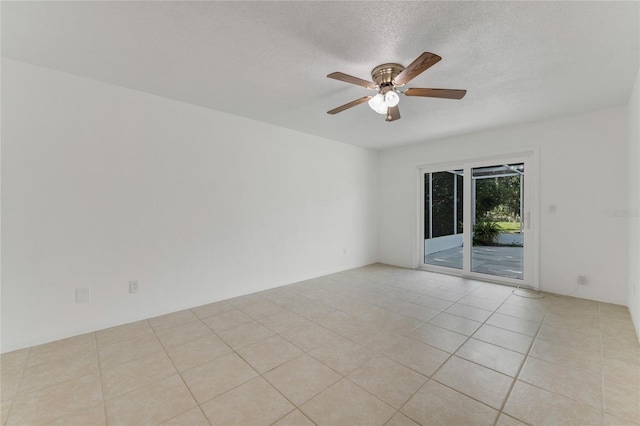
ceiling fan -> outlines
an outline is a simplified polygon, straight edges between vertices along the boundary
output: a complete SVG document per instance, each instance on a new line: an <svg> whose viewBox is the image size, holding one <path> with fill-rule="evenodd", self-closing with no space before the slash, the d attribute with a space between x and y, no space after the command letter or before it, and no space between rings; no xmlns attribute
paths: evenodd
<svg viewBox="0 0 640 426"><path fill-rule="evenodd" d="M406 68L399 64L393 63L385 63L374 68L371 73L372 81L368 81L339 72L330 73L327 77L378 91L376 95L365 96L326 112L333 115L368 101L370 107L379 114L386 114L386 122L394 121L401 118L398 106L400 93L408 96L431 97L437 98L460 99L465 96L466 90L426 88L409 88L403 91L399 89L417 76L441 60L440 56L428 52L424 52Z"/></svg>

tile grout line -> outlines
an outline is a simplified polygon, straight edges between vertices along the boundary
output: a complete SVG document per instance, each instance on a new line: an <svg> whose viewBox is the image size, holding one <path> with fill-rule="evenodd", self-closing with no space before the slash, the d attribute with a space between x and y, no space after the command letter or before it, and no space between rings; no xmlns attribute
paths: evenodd
<svg viewBox="0 0 640 426"><path fill-rule="evenodd" d="M541 385L523 381L523 382L530 386L537 388L550 393L556 394L562 397L583 405L595 411L598 411L598 409L592 405L588 403L575 398L575 397L563 394L554 390L548 389ZM565 364L559 363L556 361L551 361L532 355L527 355L527 358L532 358L540 361L569 369L574 369L574 365L568 366ZM535 340L540 340L548 343L553 345L560 344L553 341L546 340L536 336ZM587 372L582 374L588 375L594 377L598 376ZM601 365L601 374L603 374L602 364L603 360L601 357L600 361ZM603 346L604 345L600 344L600 352L603 353ZM599 332L598 337L600 341L603 341ZM561 296L574 298L576 297L570 296L562 295ZM604 409L601 409L600 412L604 414Z"/></svg>
<svg viewBox="0 0 640 426"><path fill-rule="evenodd" d="M28 347L27 350L27 354L23 365L20 372L20 376L16 384L14 392L11 399L11 403L7 412L6 418L2 419L2 425L6 424L8 419L9 419L16 399L18 395L19 388L27 367L28 362L32 347Z"/></svg>
<svg viewBox="0 0 640 426"><path fill-rule="evenodd" d="M248 365L257 375L257 376L242 383L204 402L205 403L221 396L259 377L263 380L272 388L277 392L295 408L274 421L272 425L283 419L285 417L296 411L300 411L307 419L308 417L299 408L296 404L279 391L274 385L264 377L264 374L270 372L291 361L300 358L308 353L300 348L299 348L303 353L296 357L292 359L287 361L283 364L277 366L269 370L262 374L253 367L241 354L237 352L237 350L229 345L222 337L218 336L216 332L208 327L202 320L203 319L199 318L200 320L206 327L210 329L212 333L227 345L232 351L234 353ZM262 323L257 319L253 318L241 309L233 305L235 309L239 310L247 315L254 321L258 323L267 328L275 333L274 335L266 337L258 341L245 346L244 347L252 346L252 344L259 343L271 337L278 336L285 340L292 345L297 348L297 346L294 345L279 334ZM288 311L295 314L294 312L290 311L286 308L276 304L270 300L260 296L262 298L267 301ZM196 403L202 412L202 409L196 399ZM182 377L181 373L179 371L178 374ZM312 398L309 398L309 400L316 396L315 394ZM185 386L189 387L185 382ZM196 366L192 368L197 368ZM316 423L312 421L312 423Z"/></svg>
<svg viewBox="0 0 640 426"><path fill-rule="evenodd" d="M408 399L401 406L398 410L399 413L413 397L430 381L432 380L437 383L465 396L486 406L494 410L494 408L483 402L469 395L463 393L433 378L437 373L455 354L460 348L470 340L478 329L484 325L488 320L506 301L510 297L508 297L493 311L487 311L491 313L471 335L467 336L466 340L458 346L455 351L450 353L450 354L430 376L428 376L428 380ZM494 426L497 421L500 415L501 411L499 411L494 422ZM413 339L421 343L425 344L427 343L422 342L417 339ZM479 365L485 368L489 368L484 366L483 366L474 362L474 364ZM453 302L452 306L459 302ZM479 307L475 309L480 309ZM443 349L435 348L441 350ZM473 362L472 360L468 362ZM492 371L496 370L491 369ZM407 415L402 413L400 414ZM432 347L434 346L428 345ZM411 419L415 421L417 420ZM443 312L445 311L440 311ZM443 351L446 352L448 351ZM523 362L524 364L524 359ZM500 373L503 374L505 373Z"/></svg>
<svg viewBox="0 0 640 426"><path fill-rule="evenodd" d="M209 330L228 347L231 351L230 353L219 356L213 359L214 360L233 354L237 356L244 362L258 375L215 396L201 403L199 403L193 394L190 388L184 380L180 371L174 366L178 374L195 401L198 407L210 424L210 421L202 409L201 405L229 392L253 380L258 377L262 377L262 375L239 353L220 336L204 322L204 319L225 313L235 309L243 313L251 318L251 320L260 323L256 319L245 313L241 308L234 305L233 303L227 302L234 308L217 314L211 315L201 318L189 309L194 316ZM245 346L249 346L252 344L261 342L273 336L269 336ZM185 372L201 366L213 360L211 360L204 363L185 370ZM251 321L246 322L225 330L229 330L241 326L250 322ZM167 355L173 364L173 361L167 352ZM164 345L160 342L165 351ZM263 299L265 298L259 295L257 295ZM187 343L194 341L194 340L185 343ZM245 306L251 306L251 304ZM260 302L256 302L255 304Z"/></svg>
<svg viewBox="0 0 640 426"><path fill-rule="evenodd" d="M98 345L96 332L93 333L96 349L96 353L98 368L98 378L100 386L100 390L105 421L105 425L108 425L108 421L106 405L106 400L104 396L104 387L102 379L102 367L100 362L100 358Z"/></svg>
<svg viewBox="0 0 640 426"><path fill-rule="evenodd" d="M505 375L512 378L512 382L503 402L500 409L496 410L496 409L481 401L473 397L455 389L441 382L436 379L430 379L440 384L466 396L491 408L499 412L494 422L494 426L499 419L504 407L513 387L517 381L517 377L525 362L529 351L533 345L535 340L535 336L534 336L527 352L521 364L517 374L513 377L505 374L501 372L477 363L473 361L467 360L468 361L485 368L487 368L498 373ZM480 325L476 331L480 329L484 325L491 325L486 323L508 300L514 294L512 290L510 295L501 302L499 306L494 309L489 317ZM475 333L475 332L467 338L458 348L433 374L434 376L442 367L442 366L452 358L458 350L472 338ZM496 327L504 330L511 331L518 334L522 334L524 333L515 332L512 330L505 329L501 327ZM543 319L541 320L537 330L541 327ZM499 345L494 345L505 349L509 349L503 347ZM492 344L494 343L484 342L487 343ZM459 303L458 301L454 303ZM479 307L475 309L480 309ZM513 318L518 318L517 316ZM472 294L473 292L469 293Z"/></svg>
<svg viewBox="0 0 640 426"><path fill-rule="evenodd" d="M538 335L543 325L548 311L551 305L546 307L545 312L541 320L535 335L532 340L526 353L522 363L520 366L504 399L494 426L496 426L498 420L501 414L503 414L504 410L513 390L518 382L518 379L530 355L531 350L535 343ZM524 423L527 423L520 419L516 419Z"/></svg>
<svg viewBox="0 0 640 426"><path fill-rule="evenodd" d="M50 384L42 388L37 388L23 393L26 395L47 390L57 386L65 384L92 375L96 373L88 373L79 376L75 376L55 383ZM29 352L23 368L21 372L20 378L16 389L16 393L13 397L11 401L10 412L13 407L14 402L18 395L18 388L27 368L28 358L31 354L31 350L33 347L25 348L29 350ZM93 334L95 342L95 332L90 333L86 333L81 335L86 335ZM98 378L100 382L100 376L99 363L98 365ZM7 418L3 421L3 425L6 421L9 417L10 413L11 412L7 413ZM97 343L95 349L96 359L97 357ZM55 419L51 421L62 420L60 419ZM82 410L81 409L74 412L78 412ZM101 393L102 391L102 384L101 386ZM102 398L102 399L104 403L104 398ZM105 419L106 422L106 416Z"/></svg>
<svg viewBox="0 0 640 426"><path fill-rule="evenodd" d="M279 333L273 330L258 320L251 318L255 321L274 332L274 336L278 336L301 351L303 353L267 371L261 374L246 360L239 354L237 355L240 357L270 386L291 404L295 408L270 424L273 425L286 417L295 411L299 411L301 414L315 425L318 424L314 421L303 412L300 407L327 389L333 386L347 377L345 376L326 365L308 353L309 352L291 342ZM323 389L323 390L312 396L299 405L296 404L292 401L271 383L264 375L294 360L301 358L306 355L310 357L341 376L341 379ZM283 306L263 297L266 300L293 314L297 315L314 324L324 329L329 330L310 319L296 313ZM266 338L255 343L268 339ZM314 300L315 303L319 302Z"/></svg>
<svg viewBox="0 0 640 426"><path fill-rule="evenodd" d="M119 395L115 396L111 398L105 399L103 393L103 400L105 408L105 417L106 415L106 400L113 400L130 394L137 391L142 388L148 386L155 384L172 376L168 376L159 379L153 382L137 387L131 389ZM171 358L169 357L161 343L155 334L155 330L150 326L153 334L156 339L161 346L162 351L166 354L173 366ZM118 364L112 367L115 367L131 362L139 360L150 355L144 355L122 363ZM100 367L100 377L102 374L102 370ZM179 374L177 370L176 368L176 373ZM102 386L102 379L101 381L101 388ZM148 321L147 319L142 321ZM130 338L126 340L131 340ZM177 415L184 414L181 413ZM167 421L172 419L168 419ZM108 425L108 419L107 422Z"/></svg>
<svg viewBox="0 0 640 426"><path fill-rule="evenodd" d="M410 318L414 318L395 311L386 307L391 305L380 306L380 298L376 297L370 298L360 299L356 297L359 293L366 297L366 289L364 284L354 288L354 292L345 293L341 293L335 290L332 285L318 286L318 292L314 292L313 295L319 296L316 298L311 298L301 293L291 292L295 296L303 297L306 301L334 310L332 311L344 312L351 317L358 320L376 327L381 330L385 330L427 346L440 350L429 344L408 336L401 332L389 329L372 321L368 321L357 315L350 314L341 309L335 307L334 300L336 304L338 299L334 299L333 296L329 298L323 298L321 295L323 291L331 292L336 297L344 296L345 297L349 297L356 302L360 302L385 311ZM528 360L535 357L531 355L532 348L539 339L538 337L541 331L541 329L547 319L550 319L553 312L552 308L555 304L551 303L546 308L541 320L524 356L523 360L515 376L514 376L506 396L501 405L501 407L498 411L498 415L494 423L495 425L503 414L507 415L503 411L507 404L523 370L524 366ZM389 423L394 416L400 413L400 414L404 415L400 410L406 406L407 402L411 400L430 380L434 380L434 382L439 383L439 381L431 378L441 370L446 363L450 361L453 356L458 356L456 354L464 344L465 344L471 339L478 329L488 323L491 317L496 314L498 309L506 303L511 298L507 297L493 311L487 310L490 314L471 335L467 336L463 343L458 346L456 350L451 353L429 377L405 365L409 369L421 375L426 376L427 380L405 402L400 408L396 409L394 414L385 423L385 424ZM262 323L261 319L269 317L269 315L261 317L260 320L249 315L253 321L262 325L274 332L274 335L266 337L252 344L258 343L274 336L278 336L282 338L290 344L302 350L302 354L292 359L296 359L305 355L309 355L310 356L324 366L336 372L342 378L330 385L322 391L308 399L305 403L311 400L324 391L344 379L346 379L362 390L376 399L382 401L384 404L389 405L383 401L378 397L351 380L348 376L350 373L343 375L332 368L325 365L322 361L318 360L310 355L311 351L307 351L294 344L279 333ZM322 316L313 316L315 319L310 318L293 311L288 308L273 301L263 296L258 294L262 299L280 307L288 312L301 317L312 324L337 335L346 340L353 343L366 348L374 354L373 357L380 356L387 358L389 357L384 354L389 348L382 350L371 350L368 345L363 345L353 340L349 337L343 335L325 326L326 322L322 323L316 321L324 320ZM601 418L604 419L604 375L604 335L602 326L603 320L603 313L602 304L598 303L599 338L600 348L601 384L601 401L602 405L601 412ZM15 400L22 381L23 381L27 370L27 365L32 354L32 347L28 347L29 351L22 367L16 388L16 392L13 396L9 409L8 408L6 419L4 419L3 424L9 419L15 408ZM479 288L484 288L480 286L456 301L453 301L449 306L442 310L437 310L438 312L435 316L430 319L425 321L417 320L421 323L412 329L414 329L422 326L427 323L435 327L441 328L444 330L463 335L464 334L427 322L429 321L442 313L451 306L458 304L484 310L486 309L470 305L459 301L472 294ZM106 414L106 406L104 396L104 384L102 381L102 366L100 360L100 351L97 344L98 339L97 332L93 332L93 338L97 359L98 373L98 378L100 382L100 386L102 397L103 409L105 413L105 421L107 421ZM151 327L150 328L152 332L165 354L169 359L174 369L181 378L183 385L186 386L196 404L202 414L209 423L209 419L204 416L202 409L193 395L190 389L182 377L182 373L177 369L166 348L159 340L156 333L156 330ZM235 353L239 357L255 371L257 375L256 378L260 377L263 379L281 395L280 391L273 386L265 377L263 376L271 371L284 365L292 360L287 361L262 374L260 373L239 354L235 349L230 347L231 353ZM389 284L382 284L362 278L357 279L364 281L368 284L374 284L377 290L385 287L392 295L394 291L398 289L404 291L412 291L414 290L409 290ZM301 412L302 415L313 423L313 421L301 411L297 405L289 401L295 408L276 421L276 423L285 417L297 410ZM480 401L446 385L442 384L444 386L460 394L485 406L489 407L488 405ZM220 338L216 332L205 324L204 323L203 319L195 315L198 320L204 324L207 329L211 331L213 335L217 337L228 346L225 340ZM493 369L473 361L467 360L471 363L478 365L501 374L505 374ZM240 308L234 305L230 304L235 309L241 312L245 313L243 308L253 305L249 304ZM504 330L525 335L531 337L527 334L505 328L499 326L495 326ZM77 379L76 377L44 388L42 389L47 389L51 387ZM398 302L411 303L411 301L404 300L401 298L393 298L394 302ZM333 282L344 286L346 288L350 288L347 284L337 281ZM185 324L178 324L161 330L165 330L180 326ZM139 338L135 336L128 339L122 340L124 342ZM426 309L432 309L426 306L415 304ZM250 380L233 388L234 389L254 379L250 379ZM391 277L387 281L399 281ZM380 292L376 291L376 294L384 295L381 289ZM510 317L520 319L522 318L506 314ZM450 283L446 283L441 286L442 288L446 287ZM231 389L213 398L215 398L232 390ZM184 343L188 343L199 339L194 339ZM522 306L522 308L530 309L525 305ZM178 417L185 413L182 413L172 418ZM534 386L540 389L545 389L539 386ZM142 358L143 356L133 359L136 360ZM190 307L189 311L194 314ZM148 319L143 321L148 323ZM499 345L495 345L501 348L503 347ZM404 366L404 364L399 362L399 364ZM243 346L243 347L252 345L251 344ZM287 401L286 396L282 395ZM132 359L125 362L133 361ZM370 302L374 300L374 304ZM494 344L488 342L486 344ZM455 283L450 284L455 286ZM221 301L211 302L216 303ZM289 297L286 295L282 297ZM468 319L463 317L459 318ZM86 377L86 375L80 377ZM129 392L135 391L135 389ZM456 314L451 314L456 316Z"/></svg>
<svg viewBox="0 0 640 426"><path fill-rule="evenodd" d="M354 317L354 319L357 319L366 323L371 323L355 315L353 315L340 309L336 308L335 308L331 305L326 303L325 300L323 300L311 298L303 294L296 293L294 292L297 296L302 297L303 297L312 303L318 304L318 303L327 307L327 308L337 310L346 314ZM302 315L302 317L309 321L315 325L327 330L333 333L335 333L336 332L332 330L327 328L323 325L318 323L313 319ZM463 304L463 305L478 309L484 310L491 313L492 314L504 304L508 298L508 296L501 304L492 311L468 305ZM452 303L443 310L438 310L438 314L437 313L434 317L436 316L443 312L451 306L455 305L456 304L460 302L456 301L451 301L443 299L439 300L444 300ZM265 299L270 302L275 304L287 310L287 311L299 316L301 315L297 313L288 309L288 308L278 304L268 299ZM351 342L360 346L363 346L359 343L354 341L350 338L337 333L338 335L339 336ZM357 386L361 388L360 386L348 379L347 375L342 375L342 373L338 372L332 368L328 367L332 370L335 371L345 379L349 380L349 382L353 383ZM369 304L380 309L382 309L392 313L395 311L390 311L390 310L383 307L382 308L374 304L364 301L363 300L364 303ZM377 355L385 356L383 354L384 351L379 351L377 352L374 350L371 351L374 353L374 357ZM381 401L377 396L373 395L365 389L362 390L364 391L371 395L375 398ZM477 289L475 289L471 292L467 293L459 299L458 300L462 299L463 298L472 293ZM415 327L416 328L428 323L428 321L422 321L421 324ZM423 344L433 347L434 346L428 345L428 344L412 338L412 340L415 340L420 343ZM398 332L396 333L406 338L410 338L410 337ZM490 314L485 321L481 323L481 327L491 316ZM448 361L453 355L452 353L447 360L444 361L442 365ZM348 296L358 303L359 299L356 299L352 297ZM460 334L452 330L445 329L443 328L445 330ZM304 354L307 354L311 351L306 351L303 349ZM465 341L465 342L471 338L471 336L464 336L468 338ZM243 312L244 312L242 309L234 306L237 309ZM256 322L260 323L260 321L256 319L252 318ZM396 414L400 412L400 409L396 409ZM276 333L276 335L278 335L283 338L284 338L284 337L279 334L281 333ZM427 380L425 383L432 379L428 378L427 376ZM479 401L478 402L484 405L487 405ZM285 340L290 343L288 339L285 338ZM407 403L405 402L401 407L405 405ZM470 397L470 398L475 400L478 401L474 398ZM436 325L430 324L432 325L441 328ZM321 363L322 364L326 366L325 364L320 361ZM379 294L384 295L384 292ZM422 373L418 372L417 373L422 375ZM438 383L439 383L437 380L433 380ZM451 389L457 392L460 392L453 389ZM420 305L416 305L419 306L425 307L424 306ZM414 372L416 370L410 369ZM443 284L443 286L447 285L448 283L447 284ZM335 385L335 383L332 385L328 387ZM295 404L292 404L298 408ZM503 374L503 373L498 372L498 373ZM470 396L466 395L464 395L468 397ZM486 299L489 300L493 300L491 299ZM372 323L372 325L376 325L374 324ZM243 360L245 359L241 357ZM434 373L432 375L436 373L434 371ZM464 320L464 317L460 317L463 318ZM399 364L403 365L402 363ZM387 405L389 404L384 403ZM296 346L295 343L294 346ZM238 356L240 356L239 353ZM435 296L430 296L433 297ZM412 317L407 317L410 318ZM298 348L301 349L303 348ZM369 349L371 348L366 348ZM437 349L439 348L434 348ZM274 367L277 368L279 367ZM419 391L420 387L418 390ZM314 397L310 398L311 399ZM411 399L410 397L409 400Z"/></svg>
<svg viewBox="0 0 640 426"><path fill-rule="evenodd" d="M386 405L395 410L394 414L385 422L385 424L393 418L399 411L399 409L396 409L388 404L377 396L373 394L348 378L348 374L351 373L343 374L341 373L317 359L308 353L312 351L306 351L302 348L298 348L303 351L303 354L293 359L297 359L305 355L309 356L324 366L328 368L336 373L341 376L341 379L330 385L326 388L311 397L299 406L294 403L287 398L287 397L283 395L295 408L293 411L297 410L301 412L305 417L312 421L312 423L317 424L313 420L308 417L300 408L300 407L320 394L343 380L346 380L359 388L365 392L369 395ZM372 352L373 356L369 360L379 355L383 357L382 351L378 352L359 343L354 341L348 337L335 332L318 323L312 319L298 314L292 311L285 307L281 306L274 302L271 302L296 315L301 316L313 324L331 332L359 346L361 346ZM324 305L331 309L335 309L330 305L327 305L323 300L309 299L313 302L318 303L318 302ZM350 315L359 320L363 321L357 316L348 313L340 309L336 309L337 310L346 314ZM277 335L284 339L289 343L297 347L296 345L292 342L291 342L283 336L276 332L276 336ZM285 363L273 368L265 373L272 371L291 361L291 359ZM267 379L263 377L263 379L273 387L273 386ZM280 393L278 389L274 387L274 389ZM283 418L291 413L287 413ZM358 301L356 298L352 300ZM354 370L355 372L359 367ZM299 296L307 297L303 295ZM254 320L258 322L260 320ZM245 362L249 363L245 359ZM318 349L315 348L311 350ZM427 381L429 380L427 376Z"/></svg>
<svg viewBox="0 0 640 426"><path fill-rule="evenodd" d="M346 376L344 376L343 379L349 381L349 382L368 394L369 395L381 402L385 405L389 407L393 410L395 410L394 414L390 416L390 417L384 424L388 423L399 411L399 408L397 409L381 399L381 398L373 394L366 389L361 386L357 383L354 382ZM335 385L335 384L330 386L331 387ZM336 383L337 384L338 383L342 380Z"/></svg>
<svg viewBox="0 0 640 426"><path fill-rule="evenodd" d="M281 417L275 420L272 424L279 421L293 412L298 410L298 406L291 401L276 388L258 371L239 353L238 353L236 349L232 347L221 337L212 329L208 325L204 323L203 318L199 318L196 314L192 312L204 326L208 328L211 332L227 346L231 349L232 353L239 357L244 362L258 375L213 397L202 403L203 404L230 392L242 386L259 377L267 383L271 387L290 403L294 408L294 409L288 412ZM201 406L201 402L200 404L195 397L191 392L191 390L184 380L180 371L174 366L174 367L180 376L181 379L191 394L198 407L205 417L207 421L211 424L209 420ZM265 327L267 327L256 319L247 314L242 309L231 304L235 309L239 310L247 315L254 321L260 324ZM245 346L244 347L250 346L253 344L261 342L265 340L274 336L279 336L279 334L274 331L274 335L266 337L258 341ZM263 299L269 301L265 297L258 295ZM269 370L264 374L271 371L279 366ZM196 368L199 366L195 366L192 368ZM225 356L231 354L226 354ZM189 369L184 371L191 370ZM268 301L272 303L274 302ZM295 359L299 357L293 358ZM292 360L286 361L288 362ZM208 318L209 316L205 317ZM169 357L172 362L171 358Z"/></svg>
<svg viewBox="0 0 640 426"><path fill-rule="evenodd" d="M227 342L205 323L204 324L204 319L209 317L218 315L218 314L209 316L202 318L198 317L195 313L192 312L204 326L212 332L214 336L215 336L227 346L232 352L215 358L216 359L232 354L234 354L240 358L244 362L257 374L257 376L246 381L225 391L220 394L215 396L208 400L203 402L203 404L212 400L233 390L253 380L258 377L262 378L266 381L262 376L239 352ZM234 303L227 302L234 308L219 314L222 314L223 314L232 310L235 309L243 313L248 316L251 320L256 322L264 326L264 325L249 315L240 308L233 304ZM204 412L201 407L201 402L200 404L192 393L192 396L196 402L196 403L209 423L210 423L208 418ZM183 382L191 394L191 390L184 380L180 371L176 368ZM273 336L269 336L245 346L249 346L252 344L261 342ZM198 365L200 366L195 366L184 371L185 372L198 367L207 363L206 362L203 364ZM257 296L264 300L268 300L261 295L257 294ZM237 328L238 327L246 323L238 324ZM233 327L228 329L229 330L237 327ZM245 306L251 306L251 304ZM271 384L267 380L267 383ZM253 304L260 303L257 302ZM285 416L289 414L288 412Z"/></svg>
<svg viewBox="0 0 640 426"><path fill-rule="evenodd" d="M198 408L202 413L208 423L211 424L208 418L204 413L200 405L182 376L182 375L176 366L172 358L171 358L162 342L158 337L156 331L150 323L148 323L156 339L160 345L166 357L168 358L176 373L187 390ZM191 410L196 407L193 407L169 419L162 421L165 423ZM187 310L196 317L198 321L203 322L189 309ZM157 381L156 383L167 378L172 376L168 376ZM168 329L173 327L169 327L162 330ZM206 328L206 324L203 324Z"/></svg>

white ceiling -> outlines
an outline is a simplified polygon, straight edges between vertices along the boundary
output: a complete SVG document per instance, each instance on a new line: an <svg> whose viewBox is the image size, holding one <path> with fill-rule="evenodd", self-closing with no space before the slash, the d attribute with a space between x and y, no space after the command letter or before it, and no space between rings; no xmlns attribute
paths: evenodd
<svg viewBox="0 0 640 426"><path fill-rule="evenodd" d="M364 147L380 149L480 130L625 104L629 98L639 64L639 2L139 2L2 2L2 56L241 116ZM331 117L325 111L371 93L366 89L325 77L336 70L369 80L371 68L386 61L407 65L425 50L440 55L443 60L413 80L407 87L431 87L469 90L462 100L401 97L401 120L389 123L363 104Z"/></svg>

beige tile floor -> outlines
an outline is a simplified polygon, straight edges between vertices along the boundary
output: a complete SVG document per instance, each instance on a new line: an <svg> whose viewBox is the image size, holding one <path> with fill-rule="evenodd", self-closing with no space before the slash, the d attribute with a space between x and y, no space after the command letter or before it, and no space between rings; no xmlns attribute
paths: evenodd
<svg viewBox="0 0 640 426"><path fill-rule="evenodd" d="M477 425L623 425L640 423L640 349L626 307L546 294L542 300L515 295L512 288L431 273L377 264L196 308L1 355L1 413L3 425L55 424L64 425L212 425L413 425L420 424Z"/></svg>

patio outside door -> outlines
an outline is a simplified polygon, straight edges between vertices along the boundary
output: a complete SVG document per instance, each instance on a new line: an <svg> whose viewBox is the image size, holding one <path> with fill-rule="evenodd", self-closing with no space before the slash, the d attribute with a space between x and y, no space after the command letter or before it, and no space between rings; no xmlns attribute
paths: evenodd
<svg viewBox="0 0 640 426"><path fill-rule="evenodd" d="M534 245L531 209L534 202L532 192L534 180L532 162L532 155L479 162L469 162L445 167L439 166L420 169L421 197L421 267L429 270L514 285L537 288L537 280L534 276Z"/></svg>

